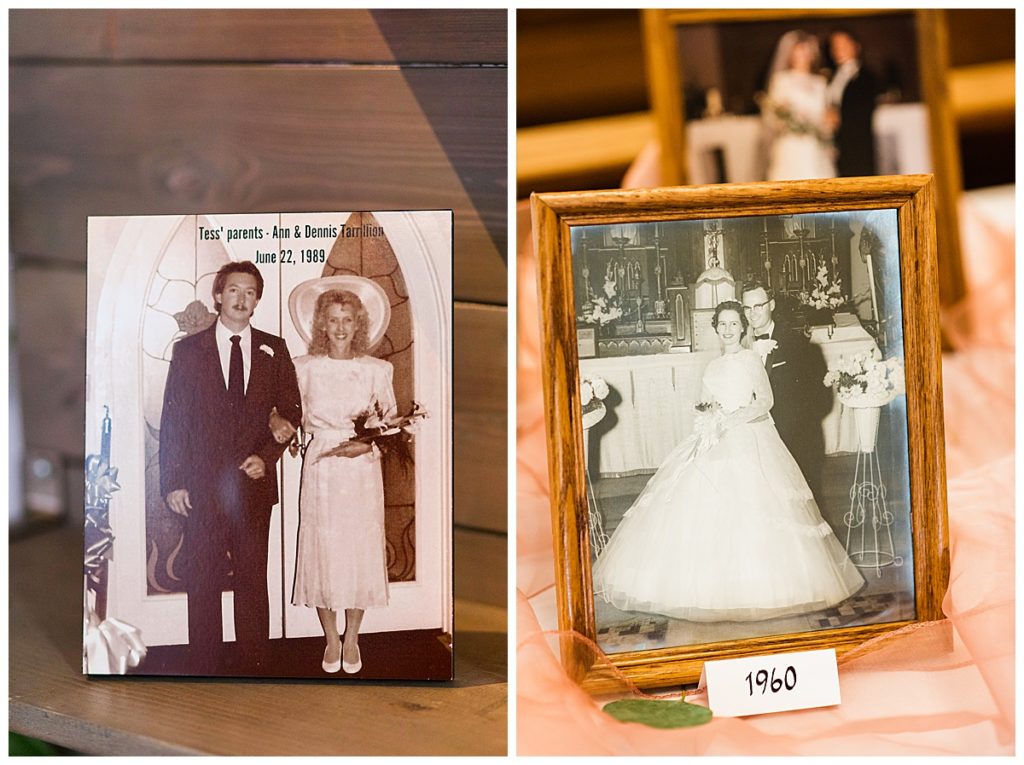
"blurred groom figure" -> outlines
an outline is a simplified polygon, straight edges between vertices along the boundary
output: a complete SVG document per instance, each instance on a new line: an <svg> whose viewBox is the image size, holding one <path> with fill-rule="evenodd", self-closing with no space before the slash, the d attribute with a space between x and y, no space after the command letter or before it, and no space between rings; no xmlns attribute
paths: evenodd
<svg viewBox="0 0 1024 765"><path fill-rule="evenodd" d="M833 137L838 154L835 167L839 176L870 176L876 174L873 118L878 90L876 78L861 62L861 45L855 36L847 29L835 29L829 35L830 55L836 67L825 91L829 106L826 118L830 127L834 130Z"/></svg>
<svg viewBox="0 0 1024 765"><path fill-rule="evenodd" d="M301 416L301 404L294 366L284 340L250 326L250 319L263 293L264 279L253 262L230 262L217 272L212 291L218 318L212 326L176 342L165 388L160 435L160 491L170 509L184 518L183 569L188 601L189 653L187 672L197 674L239 674L259 671L265 663L269 642L269 606L267 588L268 539L271 509L278 500L276 465L286 445L277 442L266 425L272 408L298 427ZM233 590L235 649L223 641L221 603L223 589Z"/></svg>
<svg viewBox="0 0 1024 765"><path fill-rule="evenodd" d="M825 448L822 422L832 407L831 390L822 384L827 370L821 350L809 341L800 329L781 326L773 318L775 302L764 285L758 282L744 284L741 299L748 322L753 349L760 353L771 385L774 401L771 414L781 438L799 466L817 502L822 503L822 472Z"/></svg>

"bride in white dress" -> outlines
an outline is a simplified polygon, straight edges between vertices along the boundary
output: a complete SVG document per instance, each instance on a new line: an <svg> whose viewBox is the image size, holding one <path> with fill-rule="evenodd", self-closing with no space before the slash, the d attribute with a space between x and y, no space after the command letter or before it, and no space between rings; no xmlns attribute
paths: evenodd
<svg viewBox="0 0 1024 765"><path fill-rule="evenodd" d="M390 305L385 293L372 279L343 275L305 281L294 289L289 303L295 325L309 344L309 353L294 360L302 402L302 427L310 439L303 460L299 507L300 513L292 603L315 608L327 640L322 665L325 672L359 673L362 663L358 637L365 609L389 604L385 530L385 502L380 455L373 445L353 440L356 421L378 408L388 417L396 412L392 364L368 354L382 339L390 319ZM272 416L271 427L279 441L286 442L295 432L288 422ZM345 618L344 634L339 637L336 614L343 609Z"/></svg>
<svg viewBox="0 0 1024 765"><path fill-rule="evenodd" d="M793 30L780 37L773 60L766 98L762 101L762 112L769 135L767 180L789 180L836 177L836 171L831 131L827 121L826 79L813 71L819 55L819 44L816 37L800 30Z"/></svg>
<svg viewBox="0 0 1024 765"><path fill-rule="evenodd" d="M709 363L703 377L702 407L693 434L669 454L620 523L593 568L594 593L621 610L657 613L692 621L751 621L814 611L834 606L857 592L865 582L821 514L801 472L779 436L770 415L774 399L760 354L740 345L747 323L740 304L729 300L717 306L713 323L723 345L723 354Z"/></svg>

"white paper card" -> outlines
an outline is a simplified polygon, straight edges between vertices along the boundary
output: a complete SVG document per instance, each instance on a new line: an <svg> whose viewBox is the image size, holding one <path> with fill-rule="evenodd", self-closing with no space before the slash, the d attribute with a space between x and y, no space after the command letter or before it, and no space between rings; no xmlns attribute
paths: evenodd
<svg viewBox="0 0 1024 765"><path fill-rule="evenodd" d="M835 705L841 704L836 655L834 649L776 654L705 662L699 686L707 688L708 706L716 717L734 717Z"/></svg>

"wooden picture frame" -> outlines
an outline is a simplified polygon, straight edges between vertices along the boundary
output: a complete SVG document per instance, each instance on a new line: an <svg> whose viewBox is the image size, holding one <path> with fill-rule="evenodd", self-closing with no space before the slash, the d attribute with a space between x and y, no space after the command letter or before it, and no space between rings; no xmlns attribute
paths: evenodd
<svg viewBox="0 0 1024 765"><path fill-rule="evenodd" d="M543 365L559 629L565 633L561 656L569 674L591 693L612 690L615 682L593 665L593 653L568 635L571 631L597 643L594 590L591 572L592 529L588 504L576 324L572 240L574 227L673 221L729 220L752 216L871 211L894 216L893 237L898 237L898 266L906 389L907 485L913 557L913 619L719 642L607 654L613 665L638 686L660 686L697 681L704 660L832 647L841 655L865 640L917 621L942 619L941 603L948 581L949 559L946 508L933 178L927 175L606 191L536 194L531 198L535 249L538 255L543 347Z"/></svg>
<svg viewBox="0 0 1024 765"><path fill-rule="evenodd" d="M948 87L948 31L945 11L940 9L896 10L878 8L853 10L825 9L687 10L665 9L643 10L643 21L649 92L658 135L663 148L661 154L662 185L695 183L688 165L686 117L683 99L685 83L678 34L682 27L696 25L791 21L795 28L802 21L811 20L837 27L875 17L903 15L912 17L917 40L917 61L922 99L928 108L928 137L931 143L932 173L936 180L939 281L939 297L942 305L953 305L965 295L965 283L961 259L957 210L962 181L958 141ZM739 180L765 180L761 178L744 178Z"/></svg>

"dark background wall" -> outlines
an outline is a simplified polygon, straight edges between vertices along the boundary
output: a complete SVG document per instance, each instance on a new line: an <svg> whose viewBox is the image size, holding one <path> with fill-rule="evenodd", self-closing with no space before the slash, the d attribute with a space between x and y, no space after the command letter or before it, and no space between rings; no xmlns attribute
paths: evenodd
<svg viewBox="0 0 1024 765"><path fill-rule="evenodd" d="M455 211L454 323L456 578L459 597L504 605L506 601L506 327L507 59L506 11L476 11L20 10L10 12L10 176L12 373L21 395L25 447L51 460L75 520L81 511L85 371L86 221L88 215L119 215L451 208Z"/></svg>

